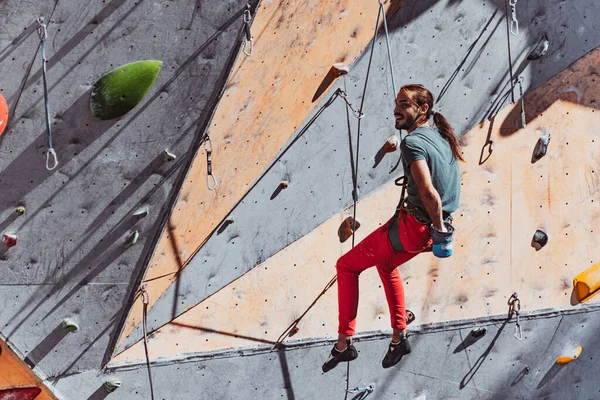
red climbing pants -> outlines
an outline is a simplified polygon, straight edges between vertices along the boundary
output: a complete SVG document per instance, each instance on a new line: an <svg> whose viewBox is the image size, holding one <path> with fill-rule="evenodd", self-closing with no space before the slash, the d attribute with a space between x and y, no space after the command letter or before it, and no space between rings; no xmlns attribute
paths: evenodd
<svg viewBox="0 0 600 400"><path fill-rule="evenodd" d="M337 272L339 319L338 334L354 335L355 333L359 294L359 274L369 267L376 266L381 279L389 307L391 320L391 327L402 330L406 328L406 314L403 284L397 267L410 260L418 254L431 248L431 236L429 228L415 219L412 215L408 214L403 209L398 216L398 231L405 251L394 251L389 240L387 230L388 222L373 232L351 250L338 259L336 266Z"/></svg>

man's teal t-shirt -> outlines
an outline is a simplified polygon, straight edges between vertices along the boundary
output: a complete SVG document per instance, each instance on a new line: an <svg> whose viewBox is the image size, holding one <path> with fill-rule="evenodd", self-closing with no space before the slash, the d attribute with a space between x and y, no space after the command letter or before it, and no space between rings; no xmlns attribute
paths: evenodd
<svg viewBox="0 0 600 400"><path fill-rule="evenodd" d="M447 216L458 208L460 200L460 172L457 159L453 155L450 145L437 130L429 126L424 126L416 129L405 137L400 145L404 172L407 178L406 199L408 209L418 209L423 216L429 220L428 215L419 197L417 187L410 169L410 163L419 160L426 160L430 172L433 185L441 197L443 215Z"/></svg>

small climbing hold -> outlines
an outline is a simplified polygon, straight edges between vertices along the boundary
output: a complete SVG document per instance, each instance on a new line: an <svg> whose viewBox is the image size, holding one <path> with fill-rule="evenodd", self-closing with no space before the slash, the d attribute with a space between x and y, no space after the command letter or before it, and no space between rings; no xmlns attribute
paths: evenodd
<svg viewBox="0 0 600 400"><path fill-rule="evenodd" d="M166 161L172 161L176 159L178 157L173 153L171 152L167 149L166 148L163 152L163 159Z"/></svg>
<svg viewBox="0 0 600 400"><path fill-rule="evenodd" d="M366 387L357 387L349 389L346 390L347 393L354 394L363 393L367 393L367 395L373 392L375 388L375 386L373 383Z"/></svg>
<svg viewBox="0 0 600 400"><path fill-rule="evenodd" d="M579 303L586 302L600 291L600 263L596 263L577 275L573 280L574 293Z"/></svg>
<svg viewBox="0 0 600 400"><path fill-rule="evenodd" d="M400 142L397 136L393 135L393 136L388 137L384 145L383 149L385 153L389 153L394 152L399 148Z"/></svg>
<svg viewBox="0 0 600 400"><path fill-rule="evenodd" d="M561 364L565 364L570 362L573 361L579 357L582 351L582 348L583 347L579 346L571 350L557 358L556 363Z"/></svg>
<svg viewBox="0 0 600 400"><path fill-rule="evenodd" d="M8 123L8 106L4 97L0 94L0 136L2 135Z"/></svg>
<svg viewBox="0 0 600 400"><path fill-rule="evenodd" d="M228 224L232 224L236 221L235 220L233 216L228 216L225 220L226 223Z"/></svg>
<svg viewBox="0 0 600 400"><path fill-rule="evenodd" d="M291 337L297 334L300 330L301 329L297 326L294 326L291 330L288 336Z"/></svg>
<svg viewBox="0 0 600 400"><path fill-rule="evenodd" d="M551 136L550 132L546 132L544 135L539 138L534 149L532 160L532 163L534 163L546 155L548 146L550 142L551 138Z"/></svg>
<svg viewBox="0 0 600 400"><path fill-rule="evenodd" d="M124 246L126 248L128 248L136 244L139 237L139 232L140 231L136 230L130 234L127 239Z"/></svg>
<svg viewBox="0 0 600 400"><path fill-rule="evenodd" d="M280 182L279 186L281 189L285 189L288 188L289 184L289 181L284 180Z"/></svg>
<svg viewBox="0 0 600 400"><path fill-rule="evenodd" d="M14 234L10 234L6 233L8 234L3 234L2 241L2 243L6 245L9 248L15 246L17 243L17 236Z"/></svg>
<svg viewBox="0 0 600 400"><path fill-rule="evenodd" d="M162 67L162 61L152 60L142 60L121 66L109 72L98 80L93 86L91 91L90 106L92 114L95 118L102 120L108 120L120 117L124 115L136 106L144 97L154 83Z"/></svg>
<svg viewBox="0 0 600 400"><path fill-rule="evenodd" d="M471 335L476 338L479 338L484 336L487 332L487 328L483 327L477 327L479 328L475 328L471 331Z"/></svg>
<svg viewBox="0 0 600 400"><path fill-rule="evenodd" d="M546 53L549 47L549 42L548 38L546 34L544 34L540 39L537 44L535 48L531 51L527 57L528 60L537 60L544 56Z"/></svg>
<svg viewBox="0 0 600 400"><path fill-rule="evenodd" d="M111 379L106 381L105 381L103 385L104 389L109 393L111 393L118 389L121 385L122 384L120 380L116 379Z"/></svg>
<svg viewBox="0 0 600 400"><path fill-rule="evenodd" d="M348 216L341 224L338 230L338 236L341 244L343 243L351 237L353 233L353 224L354 226L354 231L358 230L361 225L358 219L355 221L352 216Z"/></svg>
<svg viewBox="0 0 600 400"><path fill-rule="evenodd" d="M65 318L61 323L61 327L70 331L71 332L75 333L79 331L79 326L76 322L69 318Z"/></svg>
<svg viewBox="0 0 600 400"><path fill-rule="evenodd" d="M143 206L134 212L133 215L140 218L146 217L149 213L149 207L147 206Z"/></svg>
<svg viewBox="0 0 600 400"><path fill-rule="evenodd" d="M337 63L332 66L332 67L335 72L336 70L337 75L340 76L345 75L349 73L349 68L347 65L339 63Z"/></svg>
<svg viewBox="0 0 600 400"><path fill-rule="evenodd" d="M547 245L549 239L547 234L543 231L538 229L534 234L531 245L538 251L542 249L543 247Z"/></svg>
<svg viewBox="0 0 600 400"><path fill-rule="evenodd" d="M18 216L20 216L24 214L25 212L25 207L23 206L18 206L15 211Z"/></svg>

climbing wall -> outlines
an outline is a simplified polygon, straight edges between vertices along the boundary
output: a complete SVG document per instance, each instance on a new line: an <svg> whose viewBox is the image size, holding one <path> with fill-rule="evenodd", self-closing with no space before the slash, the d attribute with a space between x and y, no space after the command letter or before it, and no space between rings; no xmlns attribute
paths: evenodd
<svg viewBox="0 0 600 400"><path fill-rule="evenodd" d="M112 340L116 339L162 225L168 213L233 64L240 51L245 1L225 1L209 4L193 2L115 0L108 2L91 1L25 2L8 0L0 2L0 90L9 107L9 123L0 139L0 232L17 236L16 246L0 248L0 296L3 300L0 316L0 333L43 378L100 369L109 359ZM149 59L163 61L158 78L140 104L121 118L103 121L92 118L90 110L90 89L102 75L126 63ZM48 25L46 42L48 95L54 148L58 157L58 168L46 171L47 138L42 73L42 52L36 19L41 16ZM80 328L75 334L61 327L61 321L70 317ZM127 240L136 231L140 234L136 244L127 248ZM178 156L174 161L164 161L164 148ZM147 206L148 213L135 213Z"/></svg>
<svg viewBox="0 0 600 400"><path fill-rule="evenodd" d="M337 257L342 254L336 235L337 225L345 216L335 216L352 204L352 170L349 151L349 136L356 148L356 120L341 99L336 98L307 129L300 127L246 194L194 256L167 291L150 310L148 324L150 331L157 329L221 289L241 297L238 286L230 283L281 250L288 251L283 258L287 265L312 264L316 259L306 257L307 251L290 244L312 231L322 247L332 252L331 257L317 257L319 265L331 271ZM399 85L411 82L422 82L441 98L435 107L449 118L460 135L510 104L510 69L514 77L523 76L523 90L530 91L538 87L600 44L600 34L593 28L594 18L589 18L589 27L576 34L562 28L571 12L585 22L597 7L593 2L573 4L567 13L560 2L545 4L543 13L531 3L520 14L537 16L529 21L523 17L520 22L521 35L510 35L512 69L508 65L507 20L503 2L482 4L463 2L452 6L452 19L445 3L414 2L404 4L388 23L396 80ZM363 198L401 174L397 154L384 155L382 149L385 139L393 133L393 94L385 38L381 35L375 43L361 123L361 138L358 186ZM351 73L336 82L313 112L314 117L329 102L336 87L344 89L355 106L360 104L370 60L368 47L351 67ZM266 315L256 321L254 332L260 332L259 339L273 340L298 316L284 308L285 315L275 329L262 329L273 323ZM367 231L388 219L399 194L392 189L384 197L389 200L378 219L361 210L371 210L372 206L359 207ZM541 59L532 61L526 57L544 37L554 44ZM220 330L221 311L208 305L198 307L204 311L201 327L206 327L207 314L220 317L208 330ZM271 301L279 308L282 300L262 298L266 286L258 290L260 302L249 294L247 301L252 310ZM496 197L505 217L510 217L507 193L511 188L498 186ZM143 331L139 324L117 352L140 340ZM315 279L308 298L316 296L328 280L319 274ZM498 224L502 232L484 232L480 234L510 237L510 225ZM480 147L475 146L472 159L478 160L489 129L483 128L484 133L477 136L483 140ZM330 316L336 314L333 310L320 316L322 328L331 328ZM519 128L513 123L502 127L503 137L512 134ZM493 313L492 309L468 308L472 316ZM313 230L332 218L339 221L327 230ZM278 270L270 268L262 273L260 279L267 275L279 280ZM466 266L475 275L473 269L482 258L472 258ZM453 46L439 46L439 32L444 32L444 39ZM533 145L537 139L525 142L520 136L517 140L522 146ZM508 185L511 179L497 179L495 183ZM384 305L376 308L377 317L387 309ZM281 181L289 182L288 188L280 189ZM286 296L294 288L284 284ZM416 35L427 30L432 30L431 35ZM596 101L592 90L588 104ZM502 251L507 247L498 243L495 247ZM236 330L227 329L234 340ZM510 291L509 276L504 289ZM314 330L307 330L306 335L315 335ZM519 89L515 88L515 98L519 98ZM464 197L474 201L468 192ZM320 248L315 254L324 254Z"/></svg>
<svg viewBox="0 0 600 400"><path fill-rule="evenodd" d="M449 260L440 260L430 254L422 255L401 267L408 307L417 314L417 324L433 323L502 314L508 310L507 300L514 291L519 292L523 309L528 311L548 308L569 309L574 301L571 281L578 273L600 259L600 241L593 231L600 223L600 134L596 128L600 122L600 113L596 107L600 84L595 71L600 59L600 50L595 50L525 97L528 124L525 130L514 125L521 122L518 104L505 108L491 120L477 126L461 138L466 163L462 165L462 201L454 223L457 230L454 255ZM171 355L274 343L303 312L335 273L334 263L351 245L350 241L340 245L336 230L348 213L340 213L234 282L157 331L149 342L150 355L159 359ZM378 274L374 269L361 274L361 292L358 331L389 330L388 310ZM391 182L358 203L359 217L363 223L356 234L358 241L389 219L397 203L399 189ZM292 339L332 336L337 330L337 292L333 287L299 324L300 330ZM547 156L532 164L531 159L538 137L547 132L553 134ZM112 360L120 363L144 358L144 347L139 342L135 347ZM550 237L549 245L538 251L530 245L536 229L544 230ZM570 82L577 82L577 97ZM489 142L493 142L491 154Z"/></svg>
<svg viewBox="0 0 600 400"><path fill-rule="evenodd" d="M505 1L407 0L383 4L389 30L390 61L377 2L244 1L202 1L141 0L25 2L0 1L0 91L8 106L8 119L0 135L0 231L8 242L0 247L0 297L5 299L0 317L0 400L14 398L15 390L41 388L38 398L83 399L128 398L338 398L350 387L375 384L374 398L595 398L597 303L577 304L571 286L573 277L600 259L594 227L599 223L598 75L600 36L600 5L595 1L529 0L511 11ZM398 153L383 153L385 138L394 134L392 112L395 88L410 82L424 83L439 98L435 108L450 119L464 147L462 204L455 216L458 233L454 257L443 261L424 254L402 268L409 308L418 316L410 331L414 352L392 371L378 369L390 335L386 303L374 270L362 275L358 333L359 360L324 375L319 371L335 333L337 309L334 285L301 320L293 337L281 335L309 306L334 274L335 260L352 246L338 241L337 227L352 211L352 171L358 168L358 241L390 217L400 192L391 181L402 174ZM131 73L129 62L154 59L162 63L157 78L139 104L120 118L101 121L92 117L94 85L106 72ZM515 317L507 317L508 297L517 291L522 304L522 342L515 338ZM57 168L48 172L45 165L49 147L44 96L48 96ZM219 184L215 191L207 189L207 134L212 140L212 167ZM531 157L539 136L552 134L547 156L534 163ZM536 228L548 233L550 243L538 251L530 245ZM147 361L141 323L143 298L148 301ZM582 345L581 357L563 366L555 360ZM241 49L248 28L253 38L253 55L245 56ZM337 90L343 90L354 109L364 106L358 134L358 119ZM524 92L526 127L521 127L520 87ZM339 77L332 64L349 65L349 73ZM128 102L135 94L121 93L109 102ZM42 47L39 22L47 23L47 39ZM42 56L47 53L47 86L43 84ZM531 60L530 53L547 45L542 58ZM484 337L475 337L474 327L488 329ZM139 76L129 82L141 92ZM137 292L142 282L150 298ZM518 36L509 32L519 20Z"/></svg>
<svg viewBox="0 0 600 400"><path fill-rule="evenodd" d="M392 369L383 370L380 364L389 342L389 337L373 336L360 339L355 344L359 352L359 358L350 364L350 372L346 383L346 366L342 365L326 374L322 374L320 366L330 349L330 342L315 341L272 352L236 351L205 359L190 357L154 365L155 398L190 400L214 398L231 399L240 397L240 393L252 398L269 399L290 399L343 398L347 389L375 386L368 399L471 399L475 398L499 400L510 399L594 399L600 396L597 380L597 361L600 356L597 334L600 318L598 306L584 309L522 317L523 341L515 339L515 321L507 322L505 318L468 320L458 324L446 323L434 325L413 333L410 338L413 352ZM56 384L56 389L67 398L84 398L98 389L107 378L120 379L123 383L120 394L123 398L149 399L149 387L140 383L146 375L145 366L141 364L108 371L101 375L92 371L67 377ZM576 346L582 346L580 357L568 364L556 364L558 357L570 353ZM486 334L478 339L471 331L474 327L487 329ZM348 399L359 399L367 393L348 394Z"/></svg>

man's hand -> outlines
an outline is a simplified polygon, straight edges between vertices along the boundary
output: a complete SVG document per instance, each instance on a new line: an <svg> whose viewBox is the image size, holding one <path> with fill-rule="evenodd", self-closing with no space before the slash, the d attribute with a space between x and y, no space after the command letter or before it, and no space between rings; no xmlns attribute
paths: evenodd
<svg viewBox="0 0 600 400"><path fill-rule="evenodd" d="M417 160L410 164L411 173L416 184L419 196L432 222L434 228L440 232L446 232L442 217L441 200L439 194L433 185L431 180L431 176L426 160Z"/></svg>

